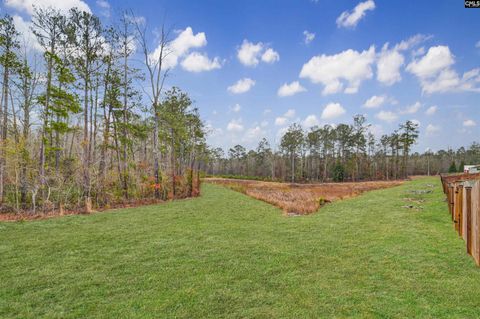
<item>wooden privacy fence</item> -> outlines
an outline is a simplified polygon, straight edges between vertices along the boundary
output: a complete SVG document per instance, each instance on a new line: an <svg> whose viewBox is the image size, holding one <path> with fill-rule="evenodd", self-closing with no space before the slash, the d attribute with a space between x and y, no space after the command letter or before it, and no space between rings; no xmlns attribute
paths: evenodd
<svg viewBox="0 0 480 319"><path fill-rule="evenodd" d="M480 266L480 173L476 174L467 174L441 175L443 190L447 197L448 207L456 230L466 243L466 247L467 253L471 255L475 260L477 265Z"/></svg>

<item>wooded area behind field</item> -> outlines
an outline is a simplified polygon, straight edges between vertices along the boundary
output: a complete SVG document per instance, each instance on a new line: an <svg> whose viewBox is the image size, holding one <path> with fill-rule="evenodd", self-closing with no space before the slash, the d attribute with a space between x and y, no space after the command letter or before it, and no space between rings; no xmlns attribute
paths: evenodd
<svg viewBox="0 0 480 319"><path fill-rule="evenodd" d="M204 127L198 112L187 94L175 87L164 90L164 83L169 71L162 62L172 50L169 31L165 29L158 30L159 53L149 46L146 22L125 11L115 18L112 26L104 26L96 15L73 8L68 13L52 8L44 9L36 8L32 16L32 31L42 51L42 55L27 50L25 36L16 30L13 18L7 15L0 19L0 58L2 81L0 109L0 203L3 212L67 210L80 210L88 212L97 207L107 207L115 203L150 198L160 199L179 198L198 195L199 190L198 164L206 149Z"/></svg>
<svg viewBox="0 0 480 319"><path fill-rule="evenodd" d="M411 151L420 135L419 123L408 121L390 134L385 134L378 138L371 132L371 127L363 115L356 115L351 124L326 125L322 127L315 126L305 131L299 124L293 124L282 137L278 147L270 144L268 140L262 139L255 149L247 150L243 145L237 145L229 149L227 153L218 148L212 150L208 173L215 176L232 178L267 180L288 181L292 182L319 181L325 182L330 181L391 180L406 178L410 175L435 175L441 173L463 172L465 164L480 164L480 143L474 142L468 147L461 147L456 151L451 149L434 151L427 149L423 153Z"/></svg>

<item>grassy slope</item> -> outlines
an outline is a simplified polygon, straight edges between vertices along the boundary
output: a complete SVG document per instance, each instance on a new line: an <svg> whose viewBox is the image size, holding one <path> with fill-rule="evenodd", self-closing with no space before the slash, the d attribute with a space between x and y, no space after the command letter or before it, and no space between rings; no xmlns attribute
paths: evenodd
<svg viewBox="0 0 480 319"><path fill-rule="evenodd" d="M198 199L86 216L73 216L33 222L0 223L0 317L62 318L87 317L140 318L177 317L181 318L218 317L288 317L292 318L332 316L387 317L475 317L480 315L480 270L466 254L463 242L455 234L437 181L424 179L411 182L399 187L371 192L356 198L334 203L309 216L285 218L279 209L218 186L204 185L204 196ZM423 188L428 181L437 185L434 193L426 195L425 209L419 212L401 208L406 190Z"/></svg>

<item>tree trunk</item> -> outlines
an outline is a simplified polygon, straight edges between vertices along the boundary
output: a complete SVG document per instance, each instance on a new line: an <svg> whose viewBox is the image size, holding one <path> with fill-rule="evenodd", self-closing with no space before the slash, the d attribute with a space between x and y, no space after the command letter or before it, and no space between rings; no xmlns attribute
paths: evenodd
<svg viewBox="0 0 480 319"><path fill-rule="evenodd" d="M174 132L172 127L171 130L171 165L172 193L172 198L175 199L176 193L176 180L175 182L176 176L176 170L175 145Z"/></svg>
<svg viewBox="0 0 480 319"><path fill-rule="evenodd" d="M8 120L8 91L9 69L7 65L4 69L3 85L2 90L3 110L1 111L2 113L1 138L2 138L0 147L2 148L0 152L1 156L0 161L0 203L3 203L4 199L4 190L5 168L6 165L5 150L7 140Z"/></svg>
<svg viewBox="0 0 480 319"><path fill-rule="evenodd" d="M291 182L294 183L295 181L295 159L293 151L291 154L291 171L292 169L291 176Z"/></svg>
<svg viewBox="0 0 480 319"><path fill-rule="evenodd" d="M42 129L40 145L40 169L39 173L41 194L42 200L44 200L46 196L45 191L46 178L45 173L46 157L45 150L45 135L48 124L48 117L50 97L51 90L52 74L53 64L52 57L49 57L47 64L47 79L45 96L45 100L44 121ZM53 41L51 42L50 53L53 55L55 51L55 42Z"/></svg>
<svg viewBox="0 0 480 319"><path fill-rule="evenodd" d="M128 172L127 153L127 131L126 127L127 123L128 84L128 53L127 40L125 39L123 44L124 50L123 81L124 90L123 95L124 99L123 104L123 125L122 129L123 147L123 173L122 171L123 177L123 189L124 197L128 199L128 175L127 170Z"/></svg>
<svg viewBox="0 0 480 319"><path fill-rule="evenodd" d="M155 191L155 198L160 198L160 183L159 162L158 137L159 129L159 123L158 112L156 103L155 102L153 106L154 110L154 123L153 142L153 146L154 168L154 175L155 183L154 187Z"/></svg>
<svg viewBox="0 0 480 319"><path fill-rule="evenodd" d="M83 140L83 189L83 193L85 209L85 213L90 213L92 208L90 193L90 183L89 160L89 131L88 127L89 123L89 111L88 113L89 105L89 86L88 88L89 82L88 76L89 75L85 74L84 85L84 117ZM85 69L86 69L88 73L88 64Z"/></svg>

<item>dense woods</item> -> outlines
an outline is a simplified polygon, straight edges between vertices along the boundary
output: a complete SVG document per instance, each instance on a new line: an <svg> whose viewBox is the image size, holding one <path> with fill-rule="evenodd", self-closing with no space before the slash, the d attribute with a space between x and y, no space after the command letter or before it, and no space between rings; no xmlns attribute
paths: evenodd
<svg viewBox="0 0 480 319"><path fill-rule="evenodd" d="M164 84L169 71L161 64L169 52L169 33L161 31L161 53L154 56L147 46L145 22L124 11L112 26L104 26L97 16L73 8L67 13L52 9L36 9L32 16L32 31L43 50L42 55L27 50L21 35L15 29L12 17L6 15L0 19L0 57L2 84L0 109L0 201L3 211L27 211L76 210L89 211L93 209L138 200L179 198L197 195L199 190L199 160L206 150L204 126L197 111L187 93L176 87L165 89ZM132 62L136 53L137 63Z"/></svg>
<svg viewBox="0 0 480 319"><path fill-rule="evenodd" d="M241 145L236 145L225 152L219 148L211 150L208 174L225 176L297 182L319 181L323 182L332 181L391 180L404 178L410 175L430 175L446 172L463 171L463 165L480 163L480 144L474 143L468 148L461 147L456 151L452 150L426 151L421 154L411 150L419 135L418 125L410 120L402 124L393 132L376 139L369 129L369 125L363 115L356 115L351 124L326 125L305 130L298 124L291 125L282 137L278 148L272 147L266 139L260 140L256 149L248 150Z"/></svg>

